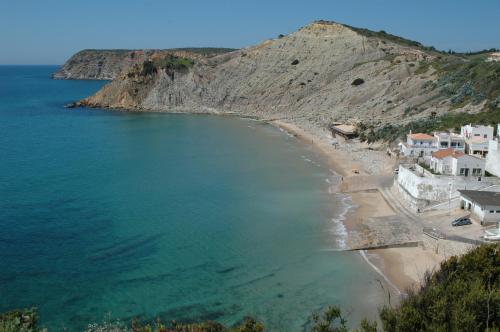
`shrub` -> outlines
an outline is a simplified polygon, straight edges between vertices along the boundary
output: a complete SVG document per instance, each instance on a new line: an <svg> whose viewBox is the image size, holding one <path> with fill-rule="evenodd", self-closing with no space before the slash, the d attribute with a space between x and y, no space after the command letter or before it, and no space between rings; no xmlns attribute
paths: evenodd
<svg viewBox="0 0 500 332"><path fill-rule="evenodd" d="M351 84L351 85L356 86L358 86L364 83L365 81L361 78L356 78Z"/></svg>
<svg viewBox="0 0 500 332"><path fill-rule="evenodd" d="M0 332L33 332L38 331L37 326L38 316L37 312L35 308L32 309L18 310L0 314Z"/></svg>
<svg viewBox="0 0 500 332"><path fill-rule="evenodd" d="M167 55L167 56L157 59L154 61L154 65L159 68L167 70L186 71L191 67L194 65L194 61L192 59L180 57L172 55Z"/></svg>
<svg viewBox="0 0 500 332"><path fill-rule="evenodd" d="M439 270L433 274L427 273L419 291L409 291L408 296L403 299L399 307L395 308L384 307L381 311L380 316L385 332L402 331L487 331L485 330L496 331L500 328L500 244L484 245L459 258L454 256L442 263Z"/></svg>
<svg viewBox="0 0 500 332"><path fill-rule="evenodd" d="M152 61L148 60L147 60L143 62L141 73L141 76L148 76L153 74L157 72L157 69Z"/></svg>

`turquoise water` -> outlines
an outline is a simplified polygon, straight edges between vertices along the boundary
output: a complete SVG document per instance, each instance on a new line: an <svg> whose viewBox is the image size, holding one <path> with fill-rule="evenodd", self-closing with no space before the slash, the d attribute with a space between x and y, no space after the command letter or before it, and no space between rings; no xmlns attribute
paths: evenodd
<svg viewBox="0 0 500 332"><path fill-rule="evenodd" d="M343 233L340 221L349 199L339 194L328 194L328 181L332 173L311 149L275 128L250 120L227 117L130 113L82 109L64 109L63 105L95 92L104 83L89 81L56 81L48 79L55 66L25 67L0 67L0 311L37 305L43 325L56 332L64 328L80 331L90 322L100 322L106 317L125 320L138 316L143 319L212 320L232 324L249 315L265 321L269 331L303 331L311 312L330 304L339 304L348 312L351 322L374 314L382 296L376 275L356 253L334 251L342 245Z"/></svg>

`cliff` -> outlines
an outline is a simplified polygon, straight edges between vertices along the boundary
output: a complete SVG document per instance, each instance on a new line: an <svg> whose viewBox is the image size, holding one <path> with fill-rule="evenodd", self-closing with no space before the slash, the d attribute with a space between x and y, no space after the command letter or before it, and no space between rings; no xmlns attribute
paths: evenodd
<svg viewBox="0 0 500 332"><path fill-rule="evenodd" d="M200 58L187 70L177 71L170 68L160 68L144 76L139 65L120 75L94 95L80 102L84 106L151 111L178 112L229 113L266 119L278 119L297 124L304 129L323 130L334 121L355 123L366 130L381 128L389 124L402 124L447 113L451 108L473 112L482 110L488 97L472 102L469 94L458 105L451 100L455 92L443 93L442 87L452 83L440 82L440 76L447 68L437 64L454 62L459 66L467 61L457 57L448 56L423 47L417 43L383 33L372 33L331 22L317 21L287 36L265 41L259 45L208 58Z"/></svg>
<svg viewBox="0 0 500 332"><path fill-rule="evenodd" d="M160 56L173 55L198 59L204 57L209 57L233 50L234 49L214 48L186 48L184 49L146 50L83 50L73 55L58 71L53 74L53 79L82 79L111 80L116 78L118 74L129 71L135 64L140 64L148 59Z"/></svg>

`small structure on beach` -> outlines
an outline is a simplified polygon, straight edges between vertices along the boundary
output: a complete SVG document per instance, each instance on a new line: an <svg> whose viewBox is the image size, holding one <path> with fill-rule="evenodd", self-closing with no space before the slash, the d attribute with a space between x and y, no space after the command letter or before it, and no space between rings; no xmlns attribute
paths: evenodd
<svg viewBox="0 0 500 332"><path fill-rule="evenodd" d="M468 211L483 224L489 223L500 222L500 192L468 190L459 190L461 199L460 206L463 209Z"/></svg>
<svg viewBox="0 0 500 332"><path fill-rule="evenodd" d="M357 133L356 127L352 125L339 123L333 123L330 127L331 132L334 137L338 135L339 135L347 139L349 139L354 138L358 136Z"/></svg>

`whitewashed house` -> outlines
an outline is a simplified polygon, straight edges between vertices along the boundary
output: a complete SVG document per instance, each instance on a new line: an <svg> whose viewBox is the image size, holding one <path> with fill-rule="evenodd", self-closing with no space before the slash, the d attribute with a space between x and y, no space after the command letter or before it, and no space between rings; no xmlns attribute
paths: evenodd
<svg viewBox="0 0 500 332"><path fill-rule="evenodd" d="M480 157L484 157L488 154L489 148L489 141L493 139L494 135L494 129L492 126L474 125L470 124L462 127L460 132L466 141L466 152L471 155L475 155Z"/></svg>
<svg viewBox="0 0 500 332"><path fill-rule="evenodd" d="M493 138L493 134L494 128L491 126L475 125L469 124L461 127L461 134L465 139L469 139L473 137L481 137L490 140Z"/></svg>
<svg viewBox="0 0 500 332"><path fill-rule="evenodd" d="M482 224L500 222L500 192L481 191L471 190L459 190L461 196L461 200L460 204L462 209L470 211L473 217L479 220Z"/></svg>
<svg viewBox="0 0 500 332"><path fill-rule="evenodd" d="M435 173L439 173L444 175L465 176L472 176L479 177L484 175L485 167L485 160L474 156L468 155L461 151L458 151L451 148L432 152L430 162L430 167Z"/></svg>
<svg viewBox="0 0 500 332"><path fill-rule="evenodd" d="M437 152L432 152L430 162L430 168L436 173L447 175L452 175L452 167L453 163L452 161L453 157L458 156L463 156L464 154L463 152L459 152L454 150L450 148L451 149L447 149L436 151Z"/></svg>
<svg viewBox="0 0 500 332"><path fill-rule="evenodd" d="M490 140L489 143L489 150L488 154L486 158L486 165L485 167L486 171L495 176L500 177L500 138L496 138L495 140Z"/></svg>
<svg viewBox="0 0 500 332"><path fill-rule="evenodd" d="M407 157L412 157L416 158L421 157L430 157L431 153L438 150L437 143L437 139L433 136L427 134L421 133L412 133L410 132L407 136L406 142L402 142L399 144L400 150L403 155Z"/></svg>
<svg viewBox="0 0 500 332"><path fill-rule="evenodd" d="M492 54L491 52L486 60L486 62L499 62L500 60L500 52L493 52Z"/></svg>
<svg viewBox="0 0 500 332"><path fill-rule="evenodd" d="M465 140L463 136L458 134L445 132L436 132L435 131L434 136L436 139L437 148L440 149L445 149L452 148L459 151L465 151Z"/></svg>

